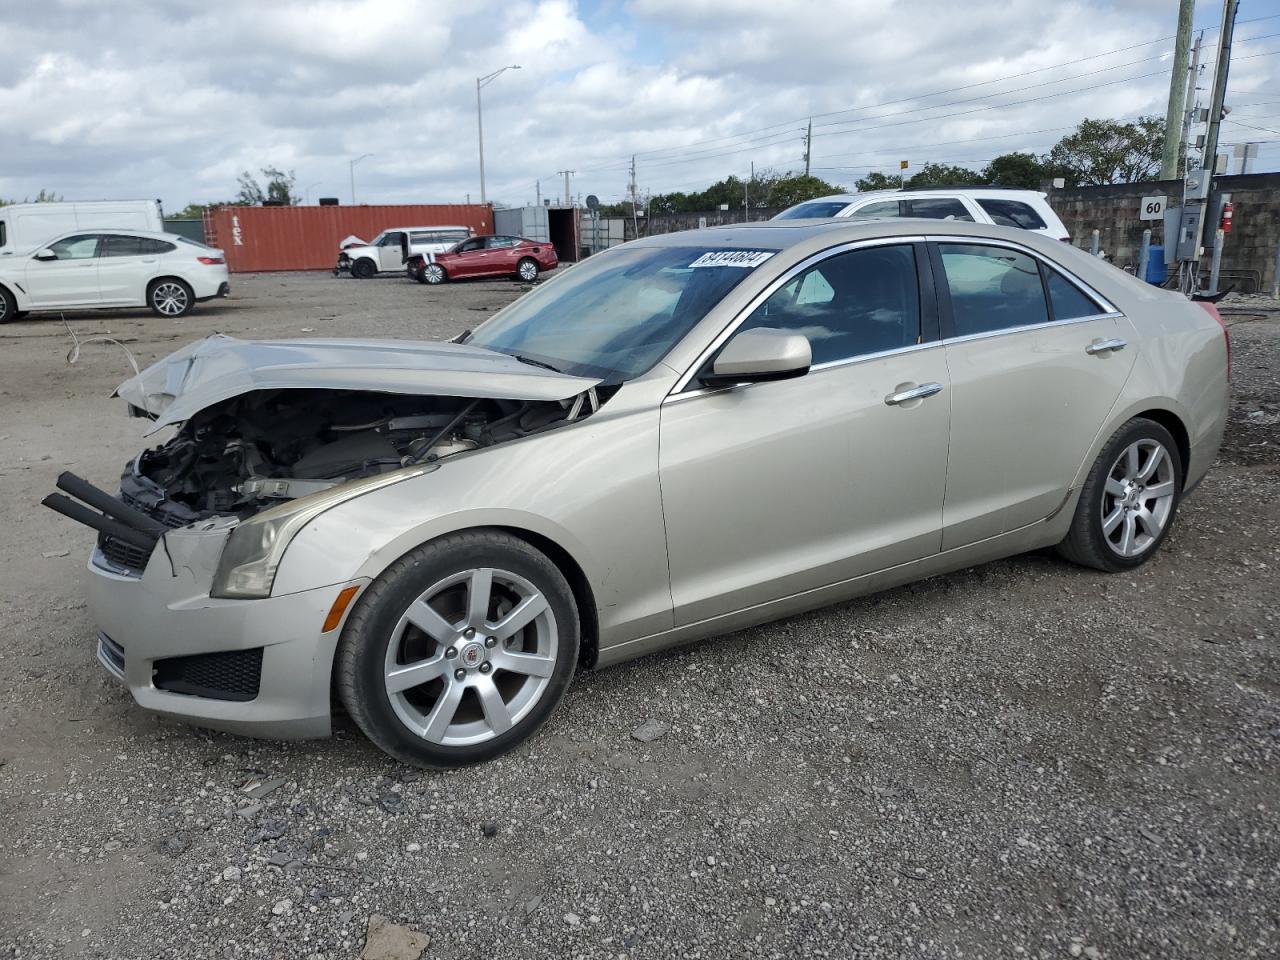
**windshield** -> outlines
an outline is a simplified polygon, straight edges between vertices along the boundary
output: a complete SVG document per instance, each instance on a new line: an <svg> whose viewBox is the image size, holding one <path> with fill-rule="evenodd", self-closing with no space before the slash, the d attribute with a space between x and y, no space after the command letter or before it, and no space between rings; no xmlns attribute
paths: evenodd
<svg viewBox="0 0 1280 960"><path fill-rule="evenodd" d="M837 201L817 201L800 204L777 215L772 219L793 219L826 218L835 217L850 204L846 199Z"/></svg>
<svg viewBox="0 0 1280 960"><path fill-rule="evenodd" d="M636 377L652 367L729 292L777 251L709 249L705 247L621 247L579 263L561 278L519 300L481 326L466 342L549 365L562 372L618 382Z"/></svg>

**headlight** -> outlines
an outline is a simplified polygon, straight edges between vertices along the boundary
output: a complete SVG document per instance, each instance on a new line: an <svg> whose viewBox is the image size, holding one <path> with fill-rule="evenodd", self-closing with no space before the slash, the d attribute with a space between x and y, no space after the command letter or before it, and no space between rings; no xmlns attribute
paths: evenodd
<svg viewBox="0 0 1280 960"><path fill-rule="evenodd" d="M270 595L275 576L284 553L294 536L320 514L346 501L384 487L431 472L436 464L399 470L353 481L270 508L241 523L233 529L223 550L210 592L211 596L222 598L263 598Z"/></svg>

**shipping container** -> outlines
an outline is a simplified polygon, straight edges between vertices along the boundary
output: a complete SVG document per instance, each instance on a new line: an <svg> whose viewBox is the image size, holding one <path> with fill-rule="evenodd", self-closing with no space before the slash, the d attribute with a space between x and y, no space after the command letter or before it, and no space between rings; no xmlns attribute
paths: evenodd
<svg viewBox="0 0 1280 960"><path fill-rule="evenodd" d="M492 234L493 214L490 205L451 205L327 206L285 207L229 206L206 211L204 218L205 243L223 249L231 272L333 269L342 239L352 235L371 241L381 231L394 227L459 225L471 228L477 234Z"/></svg>
<svg viewBox="0 0 1280 960"><path fill-rule="evenodd" d="M530 206L502 209L494 213L495 228L492 232L501 235L520 236L529 239L551 244L555 247L558 259L563 262L576 262L585 252L581 247L580 209L576 207Z"/></svg>

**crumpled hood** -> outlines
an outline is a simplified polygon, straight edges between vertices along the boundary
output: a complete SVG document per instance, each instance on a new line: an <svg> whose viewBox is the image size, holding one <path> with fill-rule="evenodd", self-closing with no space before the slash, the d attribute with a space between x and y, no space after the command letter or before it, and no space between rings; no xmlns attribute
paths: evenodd
<svg viewBox="0 0 1280 960"><path fill-rule="evenodd" d="M157 418L149 434L167 425L181 423L207 407L253 390L282 389L328 389L492 399L556 401L571 398L598 384L599 380L565 375L517 361L513 357L483 348L446 342L379 340L295 340L247 341L216 334L181 349L121 384L113 394Z"/></svg>

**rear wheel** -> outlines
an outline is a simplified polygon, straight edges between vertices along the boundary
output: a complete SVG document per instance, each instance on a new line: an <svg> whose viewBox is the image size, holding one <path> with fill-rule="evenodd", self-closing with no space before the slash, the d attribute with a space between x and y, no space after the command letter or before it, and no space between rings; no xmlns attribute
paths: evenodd
<svg viewBox="0 0 1280 960"><path fill-rule="evenodd" d="M444 283L448 278L447 272L440 264L436 263L425 264L423 271L423 279L426 283L434 285Z"/></svg>
<svg viewBox="0 0 1280 960"><path fill-rule="evenodd" d="M532 282L537 279L539 272L539 268L537 263L534 259L526 257L520 260L517 266L517 275L519 279L528 282Z"/></svg>
<svg viewBox="0 0 1280 960"><path fill-rule="evenodd" d="M358 279L368 279L373 277L377 272L376 265L370 260L366 258L357 259L352 265L350 271L352 276Z"/></svg>
<svg viewBox="0 0 1280 960"><path fill-rule="evenodd" d="M163 278L154 282L148 290L148 303L152 311L159 316L173 318L184 316L192 310L194 305L194 295L190 286L180 279L174 278Z"/></svg>
<svg viewBox="0 0 1280 960"><path fill-rule="evenodd" d="M379 748L404 762L431 767L453 767L491 759L519 745L545 722L569 687L579 654L579 620L571 589L556 565L522 540L497 531L475 531L448 536L416 549L392 565L363 594L343 631L336 662L338 693L354 721Z"/></svg>
<svg viewBox="0 0 1280 960"><path fill-rule="evenodd" d="M1060 555L1073 562L1110 572L1132 569L1144 563L1157 549L1172 526L1182 491L1183 469L1175 441L1165 426L1144 418L1134 418L1123 425L1105 445L1084 484L1068 536L1056 547Z"/></svg>
<svg viewBox="0 0 1280 960"><path fill-rule="evenodd" d="M426 282L424 276L423 271L424 263L420 260L410 260L406 268L406 273L409 279L422 283Z"/></svg>

